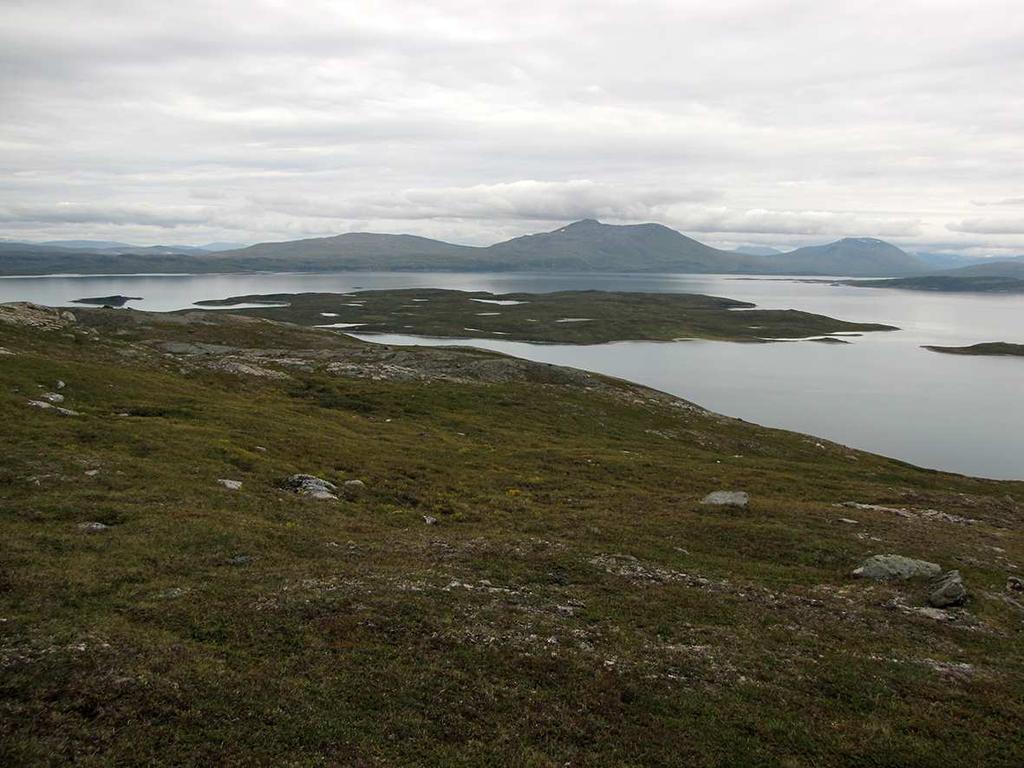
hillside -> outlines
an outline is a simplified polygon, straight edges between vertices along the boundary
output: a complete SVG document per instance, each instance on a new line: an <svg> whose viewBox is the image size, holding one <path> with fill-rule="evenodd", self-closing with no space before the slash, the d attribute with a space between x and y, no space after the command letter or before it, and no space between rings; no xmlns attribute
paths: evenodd
<svg viewBox="0 0 1024 768"><path fill-rule="evenodd" d="M1024 563L1024 485L932 472L816 439L724 418L663 394L583 372L464 349L394 348L365 344L332 332L202 311L159 316L127 310L57 310L0 305L0 524L5 544L0 569L0 760L4 765L790 765L794 766L897 765L1017 766L1024 750L1021 567ZM887 565L919 572L958 568L968 593L934 589L927 577L874 581ZM917 560L869 559L891 552Z"/></svg>

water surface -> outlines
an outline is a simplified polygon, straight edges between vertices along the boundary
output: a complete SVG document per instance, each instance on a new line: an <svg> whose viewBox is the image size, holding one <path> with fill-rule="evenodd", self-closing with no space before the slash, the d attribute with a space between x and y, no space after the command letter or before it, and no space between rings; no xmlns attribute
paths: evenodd
<svg viewBox="0 0 1024 768"><path fill-rule="evenodd" d="M896 325L902 330L847 338L851 344L829 345L807 342L759 344L695 341L666 343L626 342L589 346L527 344L494 338L439 341L407 336L373 337L378 342L466 344L505 352L533 360L570 365L625 378L678 395L716 411L759 423L808 433L925 466L990 477L1024 479L1024 359L948 356L920 349L923 344L962 345L988 341L1024 342L1024 297L941 294L859 288L798 280L706 275L560 275L501 273L361 273L0 277L0 301L26 300L61 306L76 298L119 294L145 297L130 307L160 311L187 308L199 300L247 294L428 287L491 291L497 293L590 289L701 293L749 301L768 309L796 308L848 320Z"/></svg>

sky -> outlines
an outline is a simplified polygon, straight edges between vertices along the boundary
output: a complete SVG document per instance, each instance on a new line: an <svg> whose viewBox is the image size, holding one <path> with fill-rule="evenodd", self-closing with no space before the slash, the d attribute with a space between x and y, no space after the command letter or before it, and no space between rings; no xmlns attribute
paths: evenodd
<svg viewBox="0 0 1024 768"><path fill-rule="evenodd" d="M484 244L590 217L611 223L661 222L714 245L766 244L784 248L850 236L876 236L913 250L1005 255L1024 253L1024 4L1019 0L734 0L438 1L194 0L0 0L0 237L36 240L82 238L173 244L285 240L355 231L406 232L468 244Z"/></svg>

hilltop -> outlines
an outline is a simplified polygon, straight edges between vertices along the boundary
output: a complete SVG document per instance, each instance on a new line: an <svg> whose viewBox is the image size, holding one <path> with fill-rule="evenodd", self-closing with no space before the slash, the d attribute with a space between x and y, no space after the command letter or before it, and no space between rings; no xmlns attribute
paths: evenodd
<svg viewBox="0 0 1024 768"><path fill-rule="evenodd" d="M929 471L822 440L729 419L664 394L594 374L467 349L402 348L368 344L325 330L207 311L166 314L107 309L60 311L27 304L0 306L0 524L5 544L0 568L0 758L4 764L351 765L888 765L1017 766L1024 751L1021 648L1024 611L1024 485ZM934 586L929 574L956 569Z"/></svg>

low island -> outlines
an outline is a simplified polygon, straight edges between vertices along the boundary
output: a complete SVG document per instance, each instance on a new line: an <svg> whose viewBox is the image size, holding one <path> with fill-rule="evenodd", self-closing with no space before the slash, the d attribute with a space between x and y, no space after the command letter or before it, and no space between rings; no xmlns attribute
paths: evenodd
<svg viewBox="0 0 1024 768"><path fill-rule="evenodd" d="M1024 357L1024 344L1019 344L1004 342L988 342L958 347L929 345L924 348L931 351L949 354L977 356L1015 356Z"/></svg>
<svg viewBox="0 0 1024 768"><path fill-rule="evenodd" d="M79 298L72 300L72 303L79 304L102 306L119 307L123 307L130 301L141 301L143 297L135 297L119 295L111 295L113 296Z"/></svg>
<svg viewBox="0 0 1024 768"><path fill-rule="evenodd" d="M405 289L360 292L252 295L197 302L199 306L229 309L246 304L238 313L304 325L348 330L364 333L406 334L448 338L467 337L499 338L517 341L571 344L594 344L628 340L665 341L689 338L751 342L828 338L839 341L833 334L857 335L864 332L896 330L893 326L870 323L855 323L797 310L763 310L750 303L707 295L589 291L498 294L435 289ZM286 305L253 308L254 303Z"/></svg>

